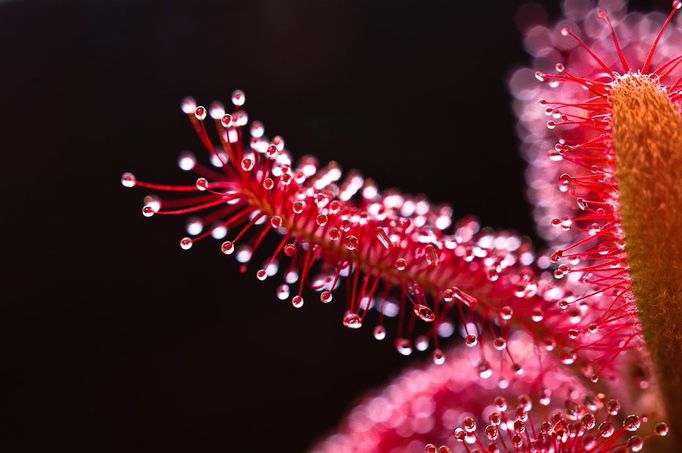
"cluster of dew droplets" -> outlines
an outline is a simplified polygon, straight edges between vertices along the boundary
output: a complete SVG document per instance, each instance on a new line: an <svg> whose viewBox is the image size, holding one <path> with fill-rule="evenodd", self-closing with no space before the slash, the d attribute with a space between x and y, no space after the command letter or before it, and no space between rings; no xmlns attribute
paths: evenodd
<svg viewBox="0 0 682 453"><path fill-rule="evenodd" d="M648 416L628 415L619 419L622 405L616 400L605 401L603 395L596 397L586 396L581 403L572 399L566 399L563 409L552 411L548 416L544 408L542 413L534 409L531 399L525 395L520 395L516 406L509 405L504 397L497 397L487 418L487 423L483 423L470 416L465 417L460 426L454 429L452 436L455 445L463 444L469 452L469 444L490 453L504 452L533 451L539 453L548 453L556 451L571 453L594 451L608 452L622 451L625 446L628 451L635 452L641 451L646 441L655 436L666 436L669 431L667 424L661 421L655 425L653 432L642 437L636 434L642 424L648 422ZM433 444L426 444L425 453L449 453L452 449L446 445L438 447Z"/></svg>
<svg viewBox="0 0 682 453"><path fill-rule="evenodd" d="M181 249L188 250L208 236L220 241L220 253L236 257L244 272L270 236L280 241L255 272L256 279L264 282L281 271L284 281L275 289L278 300L289 300L296 309L304 306L304 286L318 291L321 303L329 304L342 281L347 281L346 308L341 324L355 330L364 325L368 312L375 311L379 316L373 332L377 340L385 339L389 330L383 324L390 318L397 318L394 347L402 354L432 349L435 364L445 361L439 341L461 330L467 347L482 347L482 330L492 317L496 350L505 351L500 360L510 361L511 370L518 375L524 371L507 346L510 325L517 305L533 306L534 321L554 318L540 308L545 302L539 295L537 277L530 268L536 258L529 246L514 234L482 231L477 221L468 217L454 224L451 207L434 205L421 196L408 196L392 190L381 193L373 181L352 170L344 177L334 161L323 168L310 155L293 162L281 137L267 138L264 125L256 120L247 129L248 115L242 110L245 100L244 92L235 91L232 96L234 111L228 114L222 104L215 102L204 108L188 97L181 106L209 155L211 166L201 164L189 150L181 153L177 163L183 171L196 173L196 179L189 185L165 185L142 182L129 172L120 179L124 187L139 187L161 192L173 192L185 198L167 199L152 194L144 199L143 216L188 215L187 235L179 240ZM492 364L483 356L477 369L484 379L492 375ZM206 125L213 122L219 142L210 139ZM471 291L480 291L487 295L484 309ZM519 315L527 315L525 307Z"/></svg>

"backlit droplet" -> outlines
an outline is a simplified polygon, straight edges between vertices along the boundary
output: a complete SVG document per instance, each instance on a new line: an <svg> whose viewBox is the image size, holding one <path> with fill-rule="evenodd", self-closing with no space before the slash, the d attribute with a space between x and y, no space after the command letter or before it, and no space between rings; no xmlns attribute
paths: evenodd
<svg viewBox="0 0 682 453"><path fill-rule="evenodd" d="M444 302L451 302L454 298L454 291L452 288L448 288L443 291L443 298Z"/></svg>
<svg viewBox="0 0 682 453"><path fill-rule="evenodd" d="M385 328L381 325L377 325L374 329L374 330L373 334L375 339L380 341L384 339L386 337L386 333Z"/></svg>
<svg viewBox="0 0 682 453"><path fill-rule="evenodd" d="M296 308L301 308L303 305L304 301L302 297L298 295L297 295L292 298L292 305Z"/></svg>
<svg viewBox="0 0 682 453"><path fill-rule="evenodd" d="M576 359L576 355L575 352L571 351L563 351L560 356L560 360L563 364L570 365L574 363Z"/></svg>
<svg viewBox="0 0 682 453"><path fill-rule="evenodd" d="M328 219L327 215L323 214L317 215L316 222L318 226L323 226L327 224L328 220Z"/></svg>
<svg viewBox="0 0 682 453"><path fill-rule="evenodd" d="M430 244L426 246L425 251L426 260L429 265L434 267L438 265L439 261L438 251L436 247L434 245Z"/></svg>
<svg viewBox="0 0 682 453"><path fill-rule="evenodd" d="M323 291L320 296L320 298L321 302L326 303L328 303L332 301L332 293L329 291Z"/></svg>
<svg viewBox="0 0 682 453"><path fill-rule="evenodd" d="M207 190L209 185L208 181L204 178L198 178L196 182L196 186L197 190L201 191L205 191Z"/></svg>
<svg viewBox="0 0 682 453"><path fill-rule="evenodd" d="M485 360L481 360L477 366L477 370L480 378L485 379L486 379L492 376L492 368L491 368L489 363Z"/></svg>
<svg viewBox="0 0 682 453"><path fill-rule="evenodd" d="M207 111L205 107L201 106L197 106L195 109L194 114L197 120L202 121L206 118L207 114Z"/></svg>
<svg viewBox="0 0 682 453"><path fill-rule="evenodd" d="M235 250L234 243L230 241L226 241L221 244L221 252L226 255L228 255L232 254Z"/></svg>
<svg viewBox="0 0 682 453"><path fill-rule="evenodd" d="M340 237L340 231L336 228L332 228L331 230L330 228L328 235L330 240L335 241L339 239Z"/></svg>
<svg viewBox="0 0 682 453"><path fill-rule="evenodd" d="M477 345L478 344L478 340L477 336L473 335L466 335L465 340L465 342L466 346L471 347L473 347Z"/></svg>
<svg viewBox="0 0 682 453"><path fill-rule="evenodd" d="M398 258L395 263L394 266L397 270L401 271L405 270L407 265L407 261L403 258Z"/></svg>
<svg viewBox="0 0 682 453"><path fill-rule="evenodd" d="M286 284L283 284L279 285L276 291L277 298L280 300L285 300L289 297L290 291L289 286Z"/></svg>
<svg viewBox="0 0 682 453"><path fill-rule="evenodd" d="M276 229L280 228L282 225L282 219L280 216L274 215L276 216L272 216L270 220L271 226Z"/></svg>
<svg viewBox="0 0 682 453"><path fill-rule="evenodd" d="M302 213L305 208L305 202L301 200L298 200L293 203L292 209L295 214L298 214Z"/></svg>
<svg viewBox="0 0 682 453"><path fill-rule="evenodd" d="M296 246L293 244L289 244L285 245L283 250L285 255L289 257L291 257L295 255L296 253Z"/></svg>
<svg viewBox="0 0 682 453"><path fill-rule="evenodd" d="M232 126L232 117L230 114L226 114L222 116L221 121L221 125L225 128Z"/></svg>
<svg viewBox="0 0 682 453"><path fill-rule="evenodd" d="M132 173L128 172L127 172L122 175L121 179L121 183L124 187L129 188L134 187L136 183L136 181L135 177Z"/></svg>
<svg viewBox="0 0 682 453"><path fill-rule="evenodd" d="M615 427L614 427L613 423L606 421L601 423L598 429L599 433L601 437L606 438L611 437L615 431Z"/></svg>
<svg viewBox="0 0 682 453"><path fill-rule="evenodd" d="M194 98L190 97L186 97L182 99L181 104L181 110L186 114L192 114L195 110L196 106L196 102Z"/></svg>
<svg viewBox="0 0 682 453"><path fill-rule="evenodd" d="M427 444L424 449L424 452L427 453L437 453L437 447L433 444Z"/></svg>
<svg viewBox="0 0 682 453"><path fill-rule="evenodd" d="M143 216L148 217L152 217L155 213L154 209L150 206L145 206L142 208L142 212Z"/></svg>
<svg viewBox="0 0 682 453"><path fill-rule="evenodd" d="M496 337L493 342L493 346L498 350L504 350L506 347L506 341L505 339L501 337Z"/></svg>
<svg viewBox="0 0 682 453"><path fill-rule="evenodd" d="M617 400L609 400L607 403L607 412L611 415L615 416L616 414L617 416L621 409L621 403Z"/></svg>
<svg viewBox="0 0 682 453"><path fill-rule="evenodd" d="M359 315L355 313L349 312L344 316L343 323L344 326L353 329L359 329L362 325L362 320Z"/></svg>
<svg viewBox="0 0 682 453"><path fill-rule="evenodd" d="M433 353L433 360L436 365L442 365L445 361L445 356L442 350L438 349L435 349Z"/></svg>
<svg viewBox="0 0 682 453"><path fill-rule="evenodd" d="M505 306L500 309L500 317L504 320L509 320L513 317L513 312L512 308L508 306Z"/></svg>
<svg viewBox="0 0 682 453"><path fill-rule="evenodd" d="M271 159L274 159L279 154L279 150L276 145L272 144L271 144L267 147L266 152L266 156Z"/></svg>
<svg viewBox="0 0 682 453"><path fill-rule="evenodd" d="M353 235L350 235L346 237L344 241L344 245L348 250L352 251L356 250L356 249L358 245L358 241L357 237Z"/></svg>
<svg viewBox="0 0 682 453"><path fill-rule="evenodd" d="M233 104L234 105L238 107L244 105L245 101L245 95L243 91L241 90L236 90L232 92L231 100Z"/></svg>
<svg viewBox="0 0 682 453"><path fill-rule="evenodd" d="M663 422L659 422L655 427L655 434L659 436L667 436L669 432L669 428L667 424Z"/></svg>
<svg viewBox="0 0 682 453"><path fill-rule="evenodd" d="M251 171L254 167L254 160L250 158L243 158L241 162L241 168L245 171Z"/></svg>
<svg viewBox="0 0 682 453"><path fill-rule="evenodd" d="M263 181L263 187L267 190L271 190L274 186L274 180L271 178L265 178Z"/></svg>
<svg viewBox="0 0 682 453"><path fill-rule="evenodd" d="M261 269L257 271L256 275L258 280L263 281L267 278L267 273L265 269Z"/></svg>
<svg viewBox="0 0 682 453"><path fill-rule="evenodd" d="M399 353L405 356L409 356L412 352L412 347L410 341L407 339L401 338L403 339L400 339L396 340L396 348Z"/></svg>
<svg viewBox="0 0 682 453"><path fill-rule="evenodd" d="M435 315L432 310L428 306L418 304L414 306L414 312L418 317L424 321L429 322L433 322L435 319Z"/></svg>
<svg viewBox="0 0 682 453"><path fill-rule="evenodd" d="M189 237L185 237L180 240L180 247L184 250L188 250L192 247L193 243L192 239L188 238Z"/></svg>
<svg viewBox="0 0 682 453"><path fill-rule="evenodd" d="M627 430L632 432L637 430L640 426L640 418L636 415L628 415L623 422L623 428Z"/></svg>
<svg viewBox="0 0 682 453"><path fill-rule="evenodd" d="M643 439L638 436L631 436L627 441L628 452L629 451L634 452L638 452L642 450L644 443Z"/></svg>

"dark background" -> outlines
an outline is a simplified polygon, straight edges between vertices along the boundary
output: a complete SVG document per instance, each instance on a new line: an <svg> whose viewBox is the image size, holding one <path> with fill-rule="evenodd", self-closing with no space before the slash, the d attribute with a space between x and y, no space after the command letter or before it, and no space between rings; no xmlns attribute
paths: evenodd
<svg viewBox="0 0 682 453"><path fill-rule="evenodd" d="M426 194L435 202L451 202L456 217L475 213L484 224L532 235L532 224L524 194L523 163L519 157L505 81L512 69L527 62L514 16L522 1L283 1L58 1L2 0L0 6L2 214L2 290L0 314L0 450L37 451L42 448L97 452L160 451L301 451L332 428L356 398L419 358L401 358L387 342L374 342L369 326L355 333L340 326L342 304L307 303L301 311L274 299L275 278L262 285L251 274L240 276L235 261L221 256L212 240L196 245L189 254L178 249L178 239L184 235L184 219L144 219L139 213L144 192L124 190L118 181L126 169L147 180L174 182L183 177L175 164L181 149L202 150L178 104L183 95L193 95L204 105L216 98L227 101L233 88L246 90L249 118L264 120L268 134L282 134L294 154L314 153L321 161L338 160L346 169L358 168L385 187L399 186L405 192ZM634 6L669 8L669 1L637 2ZM551 18L558 18L558 2L548 1Z"/></svg>

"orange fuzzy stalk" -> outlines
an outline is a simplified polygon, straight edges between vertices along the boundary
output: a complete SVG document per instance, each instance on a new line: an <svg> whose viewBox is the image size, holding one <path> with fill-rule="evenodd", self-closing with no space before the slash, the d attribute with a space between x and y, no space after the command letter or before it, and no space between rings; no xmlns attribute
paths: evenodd
<svg viewBox="0 0 682 453"><path fill-rule="evenodd" d="M616 178L620 192L620 210L625 241L625 248L630 268L633 289L647 345L656 367L669 419L676 422L679 437L679 423L682 419L682 375L679 370L682 365L682 116L655 79L642 75L632 75L621 78L614 86L611 98L613 119L613 146L616 156Z"/></svg>

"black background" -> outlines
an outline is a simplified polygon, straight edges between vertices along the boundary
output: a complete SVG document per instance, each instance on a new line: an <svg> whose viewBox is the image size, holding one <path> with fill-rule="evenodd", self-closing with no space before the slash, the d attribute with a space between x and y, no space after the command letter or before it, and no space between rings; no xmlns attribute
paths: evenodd
<svg viewBox="0 0 682 453"><path fill-rule="evenodd" d="M311 300L300 311L274 299L274 279L261 285L251 273L240 277L235 261L221 256L214 241L197 244L188 254L178 248L185 221L165 218L144 219L139 212L144 191L123 190L118 179L126 169L147 180L173 182L185 177L176 167L176 156L182 149L202 150L178 104L183 95L193 95L204 105L214 99L228 100L233 88L245 89L250 118L264 120L268 134L282 134L295 155L313 153L323 162L337 159L345 169L358 168L385 187L399 186L405 192L427 194L433 201L452 203L456 217L474 213L487 225L532 235L533 227L524 194L523 163L519 157L505 81L513 68L527 63L514 15L522 1L283 1L56 1L0 0L2 214L2 295L0 303L0 443L8 451L66 448L72 451L271 451L302 451L337 423L355 399L419 358L404 359L386 342L373 341L370 327L354 332L340 326L342 303L324 306ZM669 8L668 0L636 2L635 6ZM551 18L558 18L558 2L548 1Z"/></svg>

